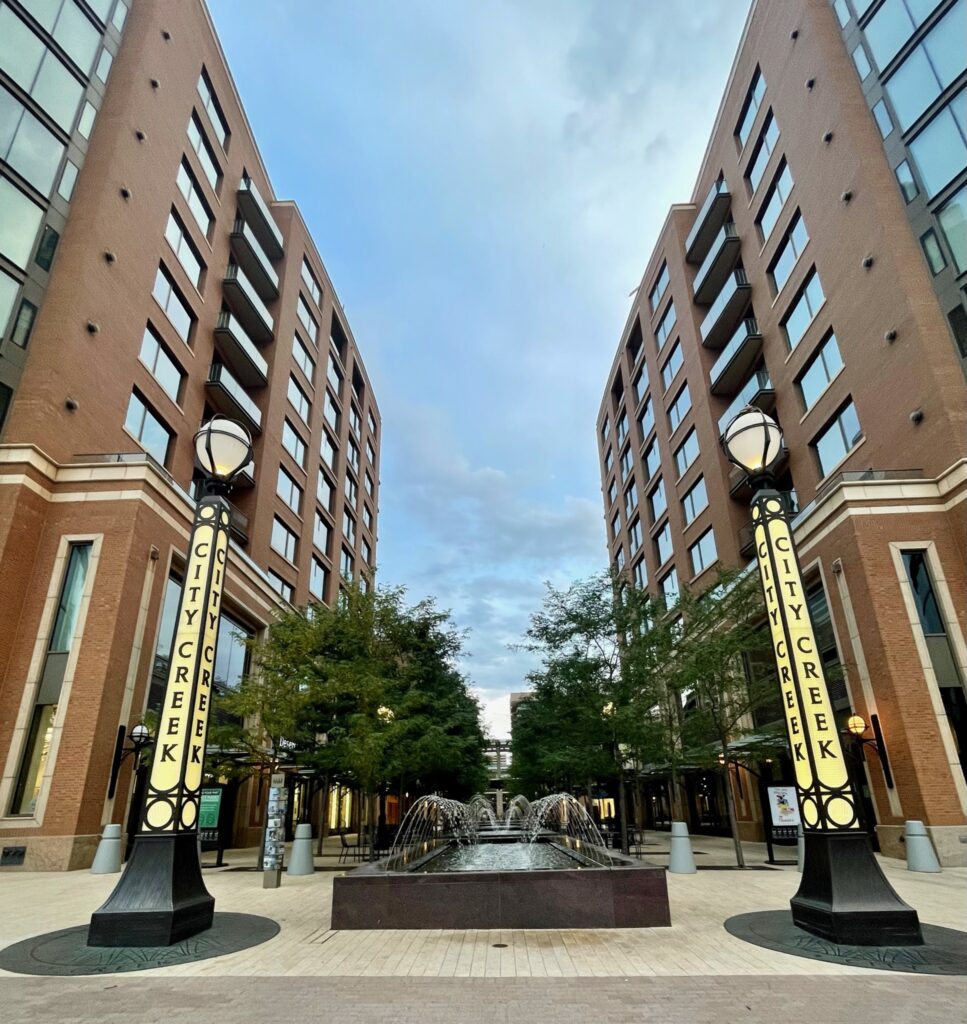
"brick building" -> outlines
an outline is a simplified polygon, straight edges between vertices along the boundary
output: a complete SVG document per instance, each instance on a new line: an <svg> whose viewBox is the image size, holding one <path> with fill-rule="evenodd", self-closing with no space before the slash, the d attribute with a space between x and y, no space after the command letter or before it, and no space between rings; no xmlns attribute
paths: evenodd
<svg viewBox="0 0 967 1024"><path fill-rule="evenodd" d="M854 763L867 814L885 853L900 855L904 819L924 819L943 862L967 864L967 651L964 640L967 599L967 310L967 157L965 0L939 2L836 0L755 1L751 9L691 199L670 209L645 272L609 374L597 424L609 557L641 586L673 602L681 586L707 587L717 563L741 567L753 556L747 488L720 451L719 436L740 408L753 403L778 418L786 439L779 487L788 494L825 662L845 670L834 691L838 716L878 714L893 770L892 788L874 752ZM762 837L762 810L752 776L732 774L744 836ZM692 791L693 827L722 825L708 777Z"/></svg>
<svg viewBox="0 0 967 1024"><path fill-rule="evenodd" d="M245 424L254 436L254 459L231 497L236 508L218 656L220 684L237 682L246 664L242 638L261 635L281 607L336 600L343 577L368 581L375 562L381 424L369 378L330 279L295 203L276 198L204 3L109 0L3 0L0 7L0 582L0 843L24 848L27 868L73 868L89 863L104 822L125 820L132 784L127 767L113 800L106 793L117 732L160 703L197 483L190 440L203 421L220 411ZM258 785L238 790L233 841L252 844L261 820Z"/></svg>

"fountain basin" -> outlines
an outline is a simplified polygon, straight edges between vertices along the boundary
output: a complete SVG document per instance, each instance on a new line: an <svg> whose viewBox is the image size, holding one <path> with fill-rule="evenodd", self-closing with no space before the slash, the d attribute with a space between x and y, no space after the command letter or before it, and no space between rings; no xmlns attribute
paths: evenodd
<svg viewBox="0 0 967 1024"><path fill-rule="evenodd" d="M664 867L645 864L599 847L584 846L565 837L541 837L534 843L488 843L483 837L475 847L443 842L405 864L396 856L369 864L334 880L331 928L341 930L378 929L513 929L659 927L671 924Z"/></svg>

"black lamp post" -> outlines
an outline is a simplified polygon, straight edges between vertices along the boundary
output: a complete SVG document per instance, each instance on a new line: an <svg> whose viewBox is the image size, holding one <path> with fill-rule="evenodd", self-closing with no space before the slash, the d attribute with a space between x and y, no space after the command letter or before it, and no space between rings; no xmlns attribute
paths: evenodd
<svg viewBox="0 0 967 1024"><path fill-rule="evenodd" d="M252 460L252 442L245 428L233 421L216 415L194 437L196 461L205 477L205 494L197 503L182 591L179 601L171 661L143 814L128 865L112 894L92 916L88 936L88 946L166 946L211 927L215 902L204 886L199 858L197 825L207 729L211 701L218 628L231 521L231 507L226 499L235 476Z"/></svg>
<svg viewBox="0 0 967 1024"><path fill-rule="evenodd" d="M801 571L785 507L771 471L782 451L782 434L777 423L759 409L750 406L739 413L725 431L721 440L729 460L747 474L754 492L751 505L756 554L772 638L805 838L805 860L800 888L790 902L795 925L833 942L862 945L910 945L923 943L917 912L902 901L888 883L874 856L869 836L862 826L858 799L850 780L805 595Z"/></svg>

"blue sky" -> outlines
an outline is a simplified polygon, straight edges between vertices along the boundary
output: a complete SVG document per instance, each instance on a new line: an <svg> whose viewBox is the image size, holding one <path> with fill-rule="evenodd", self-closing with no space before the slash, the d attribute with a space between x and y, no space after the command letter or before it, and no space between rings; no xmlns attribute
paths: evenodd
<svg viewBox="0 0 967 1024"><path fill-rule="evenodd" d="M530 657L512 650L541 600L545 579L560 584L603 567L607 556L594 431L602 389L631 300L670 204L688 201L748 8L747 0L692 0L687 4L639 0L477 0L341 3L318 0L209 0L212 14L277 195L297 201L339 293L372 380L383 420L378 559L381 583L406 585L413 599L433 594L469 632L465 670L479 692L489 727L499 736L509 729L507 693L523 688Z"/></svg>

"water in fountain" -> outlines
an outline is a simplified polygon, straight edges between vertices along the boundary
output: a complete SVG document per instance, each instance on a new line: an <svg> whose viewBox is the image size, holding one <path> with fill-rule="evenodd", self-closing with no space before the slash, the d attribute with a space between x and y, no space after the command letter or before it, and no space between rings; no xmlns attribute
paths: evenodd
<svg viewBox="0 0 967 1024"><path fill-rule="evenodd" d="M505 816L504 823L509 827L515 826L520 827L528 819L531 809L531 805L527 798L519 793L510 800Z"/></svg>
<svg viewBox="0 0 967 1024"><path fill-rule="evenodd" d="M459 844L472 844L476 842L477 821L471 811L464 803L435 795L425 795L416 800L405 816L391 850L391 857L412 851L420 846L427 850L443 841L455 840Z"/></svg>
<svg viewBox="0 0 967 1024"><path fill-rule="evenodd" d="M498 821L490 800L483 794L477 793L467 803L468 810L479 828L492 829L498 827Z"/></svg>
<svg viewBox="0 0 967 1024"><path fill-rule="evenodd" d="M573 795L566 793L558 793L543 797L531 804L529 813L524 823L524 832L530 842L534 842L542 832L551 831L561 835L568 836L582 844L600 847L604 847L604 841L597 827L585 808Z"/></svg>

